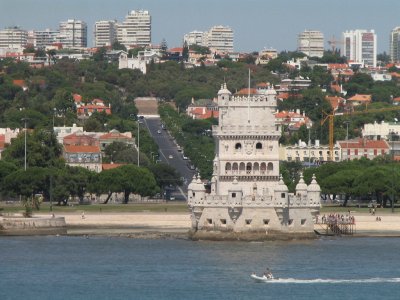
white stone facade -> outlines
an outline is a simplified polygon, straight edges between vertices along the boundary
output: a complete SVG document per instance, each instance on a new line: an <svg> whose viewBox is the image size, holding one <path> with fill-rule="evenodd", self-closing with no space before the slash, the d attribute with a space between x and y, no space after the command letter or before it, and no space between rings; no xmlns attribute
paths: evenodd
<svg viewBox="0 0 400 300"><path fill-rule="evenodd" d="M296 189L296 194L289 194L288 189L279 175L279 148L280 128L275 124L276 96L276 91L272 87L263 95L239 96L233 96L224 84L218 93L219 119L219 125L213 127L213 134L216 145L216 155L213 161L213 173L211 183L211 192L207 194L204 185L199 177L193 179L188 188L188 204L192 212L192 231L204 238L208 233L223 232L227 234L257 234L267 238L269 234L276 233L280 235L285 233L294 234L302 233L313 234L313 216L319 212L320 202L320 189L315 180L308 186L302 180Z"/></svg>
<svg viewBox="0 0 400 300"><path fill-rule="evenodd" d="M298 35L298 51L299 51L305 54L309 57L323 57L324 51L324 36L322 32L313 30L306 30Z"/></svg>
<svg viewBox="0 0 400 300"><path fill-rule="evenodd" d="M0 48L9 49L20 49L22 53L22 49L27 45L27 41L28 35L27 31L22 29L18 27L9 27L0 31Z"/></svg>

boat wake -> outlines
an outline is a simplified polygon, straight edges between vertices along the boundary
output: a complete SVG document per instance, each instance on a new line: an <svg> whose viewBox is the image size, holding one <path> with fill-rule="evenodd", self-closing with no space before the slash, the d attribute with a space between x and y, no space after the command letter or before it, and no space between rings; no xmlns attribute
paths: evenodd
<svg viewBox="0 0 400 300"><path fill-rule="evenodd" d="M336 284L361 283L400 283L400 278L376 278L354 279L324 279L320 278L312 279L304 279L284 278L280 278L278 279L262 281L265 282L269 283L294 284L313 284L317 283Z"/></svg>

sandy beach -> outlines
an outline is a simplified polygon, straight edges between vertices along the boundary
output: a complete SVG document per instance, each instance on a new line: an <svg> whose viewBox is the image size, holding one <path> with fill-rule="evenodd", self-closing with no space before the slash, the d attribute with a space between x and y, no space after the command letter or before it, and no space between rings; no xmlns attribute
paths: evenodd
<svg viewBox="0 0 400 300"><path fill-rule="evenodd" d="M164 212L160 213L148 212L140 212L136 213L74 213L56 214L65 218L68 230L68 234L73 235L122 235L134 237L147 237L151 238L164 237L186 237L187 233L190 228L190 215L187 213L172 213ZM400 236L400 214L396 214L387 213L372 215L368 213L364 213L352 212L351 215L355 217L356 224L354 236ZM322 231L321 226L315 223L315 230ZM381 218L381 222L376 220L377 216Z"/></svg>

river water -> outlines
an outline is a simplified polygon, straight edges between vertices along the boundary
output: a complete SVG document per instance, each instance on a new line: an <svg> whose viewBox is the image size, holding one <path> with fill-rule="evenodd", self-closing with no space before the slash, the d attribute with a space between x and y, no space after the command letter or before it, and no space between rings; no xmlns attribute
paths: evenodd
<svg viewBox="0 0 400 300"><path fill-rule="evenodd" d="M0 299L207 299L400 299L400 238L326 238L310 241L268 242L197 242L175 239L159 239L155 240L108 237L49 237L0 237ZM268 266L279 280L265 283L258 283L249 278L252 271L261 274Z"/></svg>

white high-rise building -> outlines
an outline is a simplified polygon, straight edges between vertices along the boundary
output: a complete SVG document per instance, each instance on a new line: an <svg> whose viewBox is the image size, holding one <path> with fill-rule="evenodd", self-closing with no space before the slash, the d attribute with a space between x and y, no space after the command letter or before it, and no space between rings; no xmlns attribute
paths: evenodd
<svg viewBox="0 0 400 300"><path fill-rule="evenodd" d="M390 57L392 62L400 62L400 27L396 27L391 31L390 36Z"/></svg>
<svg viewBox="0 0 400 300"><path fill-rule="evenodd" d="M10 27L2 30L0 30L0 48L7 49L19 49L22 51L23 48L27 45L27 41L28 35L27 31L22 29L18 27Z"/></svg>
<svg viewBox="0 0 400 300"><path fill-rule="evenodd" d="M193 31L189 33L184 35L184 44L185 42L188 46L192 45L196 45L203 46L204 32L200 31Z"/></svg>
<svg viewBox="0 0 400 300"><path fill-rule="evenodd" d="M151 44L151 17L148 11L141 10L137 11L133 10L126 16L125 20L122 24L118 24L117 29L117 38L119 42L129 48L134 45L137 46L146 46Z"/></svg>
<svg viewBox="0 0 400 300"><path fill-rule="evenodd" d="M299 51L305 54L309 57L322 57L324 53L324 36L322 32L313 30L305 30L305 31L299 34L298 37L298 51Z"/></svg>
<svg viewBox="0 0 400 300"><path fill-rule="evenodd" d="M342 55L346 57L349 62L359 63L364 66L372 67L376 67L377 59L377 37L374 30L351 30L343 33L343 38Z"/></svg>
<svg viewBox="0 0 400 300"><path fill-rule="evenodd" d="M62 43L64 48L87 47L87 24L83 21L71 19L64 22L60 22L59 29L60 33L59 38L60 42Z"/></svg>
<svg viewBox="0 0 400 300"><path fill-rule="evenodd" d="M109 46L113 44L117 39L117 26L116 21L110 20L108 21L101 21L95 22L94 33L94 41L95 47Z"/></svg>
<svg viewBox="0 0 400 300"><path fill-rule="evenodd" d="M28 32L28 43L33 45L36 48L44 48L57 42L59 37L59 31L57 30L46 29L44 30L33 30Z"/></svg>
<svg viewBox="0 0 400 300"><path fill-rule="evenodd" d="M234 46L234 35L233 31L230 27L224 26L213 26L209 31L204 34L203 45L208 47L212 50L221 53L226 53L233 52Z"/></svg>

